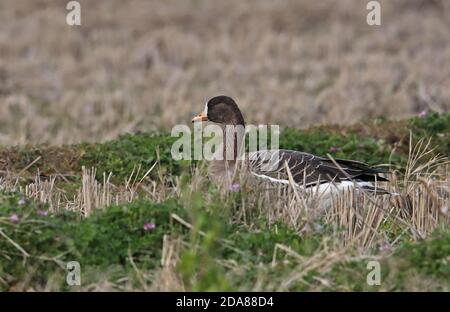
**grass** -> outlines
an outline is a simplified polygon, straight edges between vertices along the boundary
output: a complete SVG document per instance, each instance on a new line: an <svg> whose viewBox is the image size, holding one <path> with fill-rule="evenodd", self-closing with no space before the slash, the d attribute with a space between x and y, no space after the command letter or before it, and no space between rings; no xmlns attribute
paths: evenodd
<svg viewBox="0 0 450 312"><path fill-rule="evenodd" d="M1 192L0 206L3 217L17 212L20 220L12 223L6 217L2 218L2 233L13 241L0 240L2 254L1 271L2 289L19 290L35 289L74 290L65 284L65 263L78 260L81 264L84 290L88 290L106 279L111 283L109 290L156 289L158 281L154 277L161 265L164 237L169 235L185 241L188 247L181 252L173 270L178 276L178 289L200 291L244 289L255 289L251 286L263 280L276 290L398 290L410 290L422 286L411 284L411 279L433 281L432 287L420 290L448 290L450 270L450 232L438 231L424 242L401 244L393 254L371 255L381 263L383 282L382 287L366 285L367 263L372 257L365 258L351 257L353 252L348 251L340 256L336 255L330 259L330 265L323 263L307 272L304 276L286 286L274 285L303 268L305 260L324 253L323 239L333 245L332 233L311 233L301 237L293 230L280 223L268 228L264 226L257 230L226 223L219 231L217 222L205 224L190 231L170 217L171 214L187 214L175 199L157 205L142 199L131 204L109 207L82 220L74 213L42 216L37 213L47 208L33 201L17 204L23 198L17 194ZM283 256L274 263L273 254L278 245L290 251L293 258ZM145 231L142 225L149 220L155 224L155 229ZM203 228L204 236L199 238L199 228ZM321 285L326 279L331 283ZM197 216L196 223L202 218Z"/></svg>
<svg viewBox="0 0 450 312"><path fill-rule="evenodd" d="M450 68L450 40L447 33L450 4L444 0L398 0L383 2L381 27L369 27L366 22L367 9L360 0L334 1L287 0L279 2L253 0L207 1L168 0L163 2L106 0L94 4L81 0L83 22L79 28L65 25L66 7L57 1L47 0L26 4L11 0L3 0L0 12L2 24L0 40L0 145L32 144L47 143L54 145L107 141L127 132L169 131L174 124L186 123L202 109L207 99L219 93L228 94L237 100L248 122L255 124L279 124L294 128L308 128L319 123L344 125L375 118L404 119L428 109L447 112L450 107L449 72L441 69Z"/></svg>
<svg viewBox="0 0 450 312"><path fill-rule="evenodd" d="M96 167L99 173L108 172L112 172L116 178L124 180L129 176L131 172L139 167L144 168L149 168L157 162L159 165L159 173L163 175L169 173L179 175L184 164L184 169L189 169L189 165L184 162L178 162L174 160L171 155L171 148L176 139L164 134L148 134L132 135L128 134L120 136L118 139L101 144L89 144L84 147L85 151L79 162L79 166L92 167ZM141 179L145 172L142 172L137 178Z"/></svg>
<svg viewBox="0 0 450 312"><path fill-rule="evenodd" d="M31 146L7 148L0 150L0 171L8 170L34 177L39 169L42 175L60 174L73 175L81 171L82 167L97 169L97 177L100 181L104 172L113 174L115 179L122 181L128 178L133 170L142 169L138 177L140 179L153 164L157 162L160 174L171 173L177 175L183 172L190 172L190 162L173 160L170 153L171 146L176 139L167 134L161 133L142 133L133 135L129 134L122 135L115 139L101 144L84 143L76 145L58 147L42 145L37 147ZM373 164L395 164L399 166L405 165L409 155L410 133L413 133L413 141L417 142L421 138L431 138L430 144L435 147L434 154L448 155L450 150L450 113L440 114L432 112L423 117L415 117L405 121L388 121L379 119L358 123L349 127L333 126L320 126L302 131L294 128L284 128L280 135L280 148L299 150L323 156L330 153L337 158L357 159Z"/></svg>
<svg viewBox="0 0 450 312"><path fill-rule="evenodd" d="M450 1L402 0L382 2L382 25L377 28L366 26L366 5L359 0L214 1L186 0L151 1L135 0L82 1L82 27L69 27L64 23L67 12L62 4L51 0L27 1L4 0L0 2L0 270L0 290L88 290L278 290L449 291L449 234L450 176L445 157L450 156L450 71L450 38L447 32ZM333 199L327 212L319 213L323 200L297 192L290 186L284 188L254 185L243 177L238 192L224 192L207 181L203 162L174 162L169 151L174 139L168 134L172 125L186 123L203 108L205 101L220 92L236 98L248 124L283 124L280 147L391 166L393 173L384 187L401 195L373 198L364 194L346 193ZM65 282L67 260L81 262L82 286L70 287ZM366 284L368 261L379 261L382 275L380 287Z"/></svg>
<svg viewBox="0 0 450 312"><path fill-rule="evenodd" d="M242 181L238 192L224 192L206 181L202 163L174 163L168 153L172 138L164 134L128 134L102 144L87 143L61 147L48 146L7 148L0 151L3 174L0 181L0 289L5 290L208 290L262 290L299 291L328 290L338 291L361 290L366 291L449 290L450 253L448 207L450 178L445 163L435 157L438 151L448 156L449 115L431 113L424 117L398 122L378 120L356 124L347 128L336 126L319 127L303 131L287 129L282 132L280 143L285 148L302 149L323 155L330 152L330 147L340 147L332 154L337 157L353 157L373 163L388 163L397 169L386 187L400 193L400 197L381 197L374 200L362 194L348 193L334 199L326 214L316 214L322 200L293 192L291 188L267 188ZM80 261L82 273L82 286L69 287L65 281L67 261ZM367 263L372 260L379 261L382 274L380 287L366 284ZM410 150L409 133L416 148ZM144 224L155 224L154 228L144 230ZM421 137L430 137L430 144L426 145ZM93 166L98 170L81 169ZM430 151L431 144L438 146Z"/></svg>
<svg viewBox="0 0 450 312"><path fill-rule="evenodd" d="M69 261L79 261L85 270L107 271L112 267L120 267L122 277L127 276L134 271L130 262L130 258L143 269L154 269L159 266L161 257L163 236L178 228L177 232L183 233L179 225L170 223L170 213L181 214L180 207L174 200L158 204L143 200L137 200L130 204L119 206L111 206L104 211L99 210L92 213L91 217L81 219L79 213L65 212L56 215L49 212L47 206L31 200L24 200L20 194L1 192L0 197L0 203L2 219L2 238L1 242L2 258L0 269L4 290L5 284L12 285L26 281L32 285L45 285L45 279L54 274L65 275L65 263ZM155 225L154 229L148 230L143 229L147 222ZM18 215L18 222L7 220L10 215ZM64 289L65 279L62 279L57 287Z"/></svg>

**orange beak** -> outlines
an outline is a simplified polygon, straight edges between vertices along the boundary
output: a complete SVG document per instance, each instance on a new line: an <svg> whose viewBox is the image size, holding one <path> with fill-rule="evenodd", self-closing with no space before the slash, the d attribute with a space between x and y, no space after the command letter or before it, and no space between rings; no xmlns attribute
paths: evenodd
<svg viewBox="0 0 450 312"><path fill-rule="evenodd" d="M196 116L192 119L192 123L200 121L208 121L208 119L204 112L201 112L200 114Z"/></svg>

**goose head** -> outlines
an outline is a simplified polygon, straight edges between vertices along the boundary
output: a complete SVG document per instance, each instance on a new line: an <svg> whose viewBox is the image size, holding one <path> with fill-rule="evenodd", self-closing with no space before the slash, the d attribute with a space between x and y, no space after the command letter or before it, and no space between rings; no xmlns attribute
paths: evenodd
<svg viewBox="0 0 450 312"><path fill-rule="evenodd" d="M236 103L231 97L225 96L217 96L208 100L203 111L192 119L193 124L195 122L209 121L217 124L222 127L223 135L223 142L217 151L217 155L222 155L221 159L209 160L208 173L211 180L217 184L226 186L226 188L232 184L236 173L237 158L245 133L245 125L243 116Z"/></svg>
<svg viewBox="0 0 450 312"><path fill-rule="evenodd" d="M244 126L245 124L243 116L236 103L231 97L221 95L214 97L208 100L203 111L192 119L192 122L210 121L222 125L240 125Z"/></svg>

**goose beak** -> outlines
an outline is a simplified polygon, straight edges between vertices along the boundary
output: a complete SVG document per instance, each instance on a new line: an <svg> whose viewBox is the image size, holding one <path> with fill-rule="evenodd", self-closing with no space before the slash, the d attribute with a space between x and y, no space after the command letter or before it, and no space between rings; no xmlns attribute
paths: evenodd
<svg viewBox="0 0 450 312"><path fill-rule="evenodd" d="M200 121L208 121L208 119L205 113L203 112L200 113L200 114L196 116L192 119L192 123Z"/></svg>

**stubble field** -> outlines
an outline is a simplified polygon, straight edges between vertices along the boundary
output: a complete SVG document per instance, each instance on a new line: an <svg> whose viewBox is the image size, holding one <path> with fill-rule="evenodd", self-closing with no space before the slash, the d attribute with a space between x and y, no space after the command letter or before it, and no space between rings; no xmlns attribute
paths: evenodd
<svg viewBox="0 0 450 312"><path fill-rule="evenodd" d="M32 1L3 0L0 5L0 289L12 291L189 290L365 291L450 290L450 234L449 230L450 178L447 158L450 152L450 2L436 0L382 1L382 26L367 26L365 1L180 1L81 1L82 26L72 28L65 23L65 1L40 0ZM220 190L207 179L204 161L174 161L170 155L172 126L189 123L192 116L200 111L209 97L224 93L236 99L248 123L277 124L281 126L280 147L391 166L392 173L384 187L400 195L375 197L366 194L348 193L336 197L326 214L316 215L320 200L297 192L293 185L249 187L244 180L236 191ZM67 262L79 261L82 279L80 287L66 284ZM367 283L368 262L377 260L381 269L380 286Z"/></svg>

